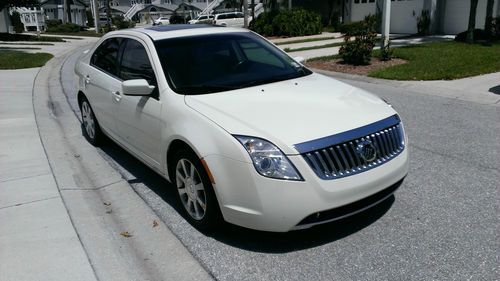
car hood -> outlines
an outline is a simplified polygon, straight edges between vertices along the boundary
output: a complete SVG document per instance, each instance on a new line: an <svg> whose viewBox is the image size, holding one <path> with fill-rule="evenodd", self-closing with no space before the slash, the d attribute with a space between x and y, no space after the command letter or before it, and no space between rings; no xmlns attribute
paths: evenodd
<svg viewBox="0 0 500 281"><path fill-rule="evenodd" d="M379 98L362 90L328 77L315 73L308 76L269 84L212 94L186 96L185 101L187 105L210 119L231 134L257 137L269 140L279 147L283 152L289 155L298 153L294 146L296 144L340 133L378 121L395 114L394 110Z"/></svg>

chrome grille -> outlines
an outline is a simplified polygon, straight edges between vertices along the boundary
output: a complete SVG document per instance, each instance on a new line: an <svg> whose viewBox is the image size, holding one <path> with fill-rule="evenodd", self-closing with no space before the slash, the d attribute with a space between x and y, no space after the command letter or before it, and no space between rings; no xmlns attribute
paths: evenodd
<svg viewBox="0 0 500 281"><path fill-rule="evenodd" d="M358 137L338 143L333 143L321 148L308 151L299 151L309 165L320 178L325 179L333 179L340 178L356 174L373 168L381 165L393 159L403 151L405 146L403 128L398 116L392 116L390 121L386 119L378 122L378 126L390 123L397 123L381 129L373 130L370 134L366 132L371 125L360 128L344 133L348 136L354 136L358 135ZM370 156L368 160L366 156Z"/></svg>

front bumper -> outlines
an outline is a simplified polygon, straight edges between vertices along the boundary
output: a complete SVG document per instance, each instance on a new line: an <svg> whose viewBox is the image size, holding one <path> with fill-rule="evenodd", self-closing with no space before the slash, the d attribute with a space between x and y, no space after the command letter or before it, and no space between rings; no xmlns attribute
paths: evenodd
<svg viewBox="0 0 500 281"><path fill-rule="evenodd" d="M387 189L400 182L406 175L408 171L408 153L406 148L402 153L390 161L376 168L352 176L331 180L324 180L319 178L300 155L288 156L303 177L305 181L286 181L267 178L258 174L251 163L242 162L216 155L210 155L204 158L208 165L215 179L214 188L225 220L231 223L245 227L264 231L283 232L310 227L316 224L327 222L339 217L329 217L325 220L311 221L307 218L318 213L325 214L330 210L345 206L364 199ZM351 210L340 217L353 214L377 203L382 200L373 200L355 210ZM383 198L389 197L391 193Z"/></svg>

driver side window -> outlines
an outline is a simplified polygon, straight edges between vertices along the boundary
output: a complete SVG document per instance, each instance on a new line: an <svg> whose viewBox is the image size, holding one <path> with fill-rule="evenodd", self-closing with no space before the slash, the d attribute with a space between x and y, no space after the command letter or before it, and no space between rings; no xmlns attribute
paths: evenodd
<svg viewBox="0 0 500 281"><path fill-rule="evenodd" d="M154 85L156 87L151 96L158 99L158 88L156 79L154 71L147 53L145 47L139 42L135 40L131 39L127 39L124 43L123 51L121 59L121 63L119 71L119 77L123 80L141 79L145 79L150 85Z"/></svg>

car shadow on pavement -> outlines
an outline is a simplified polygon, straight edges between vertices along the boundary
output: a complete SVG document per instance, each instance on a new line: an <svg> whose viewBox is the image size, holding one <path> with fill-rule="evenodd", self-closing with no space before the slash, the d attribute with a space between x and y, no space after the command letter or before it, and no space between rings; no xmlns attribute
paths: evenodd
<svg viewBox="0 0 500 281"><path fill-rule="evenodd" d="M489 93L490 92L494 94L500 95L500 85L493 87L489 89Z"/></svg>
<svg viewBox="0 0 500 281"><path fill-rule="evenodd" d="M390 209L394 201L394 196L391 196L378 205L350 217L303 230L292 231L285 233L276 233L252 230L224 222L213 231L202 231L203 234L227 245L249 251L268 253L284 253L317 247L338 240L362 230L378 220ZM151 190L186 220L181 204L177 200L176 190L173 185L110 140L104 145L100 147L102 156L117 163L110 163L121 172L132 186L136 189L142 185Z"/></svg>
<svg viewBox="0 0 500 281"><path fill-rule="evenodd" d="M292 231L284 233L278 233L259 231L249 229L226 223L221 228L214 232L206 234L223 243L239 248L250 251L268 253L285 253L317 247L325 244L334 242L345 237L353 234L367 227L376 221L386 213L390 209L395 199L393 194L391 196L379 204L369 209L347 218L316 226L308 229Z"/></svg>

